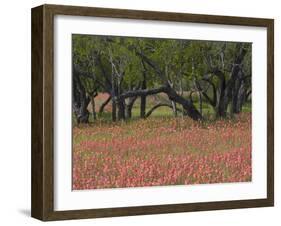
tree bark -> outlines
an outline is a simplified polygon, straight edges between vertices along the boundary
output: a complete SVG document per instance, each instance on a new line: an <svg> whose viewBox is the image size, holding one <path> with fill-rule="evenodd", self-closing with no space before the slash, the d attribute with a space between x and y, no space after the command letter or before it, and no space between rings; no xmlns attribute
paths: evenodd
<svg viewBox="0 0 281 226"><path fill-rule="evenodd" d="M125 120L125 102L124 98L118 97L118 102L117 100L118 108L118 120Z"/></svg>
<svg viewBox="0 0 281 226"><path fill-rule="evenodd" d="M122 93L120 96L121 97L125 99L131 97L146 95L146 96L151 95L157 94L163 92L163 93L167 92L167 86L162 86L158 88L147 89L143 90L142 89L138 90L133 90Z"/></svg>
<svg viewBox="0 0 281 226"><path fill-rule="evenodd" d="M127 118L131 118L132 116L132 109L135 102L137 98L137 96L133 97L130 97L128 102L125 106L125 117Z"/></svg>
<svg viewBox="0 0 281 226"><path fill-rule="evenodd" d="M157 94L162 92L167 94L170 100L175 102L178 103L183 106L184 111L184 115L188 115L190 117L194 120L202 120L202 116L195 107L192 103L191 101L187 100L181 96L177 94L175 90L173 89L168 85L164 86L162 86L158 88L142 90L129 91L120 95L124 98L125 98L137 96L146 95L146 96L151 95Z"/></svg>
<svg viewBox="0 0 281 226"><path fill-rule="evenodd" d="M96 114L95 103L95 99L94 101L95 97L94 95L92 98L91 96L91 101L92 109L93 119L96 120L97 119Z"/></svg>
<svg viewBox="0 0 281 226"><path fill-rule="evenodd" d="M140 116L141 118L145 118L146 108L146 95L141 95L140 100L141 100L140 105ZM144 71L143 75L143 79L141 87L142 90L145 90L147 88L146 79L146 75Z"/></svg>
<svg viewBox="0 0 281 226"><path fill-rule="evenodd" d="M242 111L242 107L245 102L246 96L244 83L242 83L238 92L237 108L237 113L240 113Z"/></svg>
<svg viewBox="0 0 281 226"><path fill-rule="evenodd" d="M199 104L199 111L202 116L203 113L203 109L202 100L202 96L201 92L198 92Z"/></svg>
<svg viewBox="0 0 281 226"><path fill-rule="evenodd" d="M87 110L88 104L89 106L90 99L86 94L86 92L82 84L79 76L74 67L73 78L73 107L74 113L76 117L77 121L78 124L83 123L88 123L89 121L89 111Z"/></svg>
<svg viewBox="0 0 281 226"><path fill-rule="evenodd" d="M218 104L216 114L217 117L226 117L227 112L226 97L226 82L224 77L220 79L220 92Z"/></svg>
<svg viewBox="0 0 281 226"><path fill-rule="evenodd" d="M230 102L233 102L233 98L234 100L237 96L237 94L235 94L239 91L239 87L236 87L239 82L239 80L241 76L241 65L246 54L246 49L244 49L241 43L238 43L236 49L237 47L237 52L238 52L234 61L232 69L230 78L226 86L224 95L222 100L223 100L222 106L223 108L223 115L221 116L225 116L227 111L227 108ZM234 108L236 106L232 106L232 111L234 113L235 113Z"/></svg>
<svg viewBox="0 0 281 226"><path fill-rule="evenodd" d="M247 51L243 46L243 44L239 43L236 46L236 55L233 61L232 71L231 71L230 75L230 79L226 82L226 77L224 73L217 67L212 67L210 63L208 63L209 70L208 73L212 73L214 75L219 79L219 83L218 96L217 102L215 102L215 97L213 101L208 100L209 103L214 103L211 105L215 106L216 114L217 117L226 117L229 104L233 102L233 99L238 91L239 91L240 87L238 87L235 92L234 90L235 84L236 83L239 76L239 72L241 71L243 61ZM234 111L233 104L231 104L231 111ZM206 96L203 92L203 94L206 99ZM209 80L208 82L211 84Z"/></svg>
<svg viewBox="0 0 281 226"><path fill-rule="evenodd" d="M236 114L240 113L242 111L242 107L243 105L247 100L247 79L251 77L249 76L250 75L246 76L245 75L241 68L238 74L238 77L235 83L235 85L233 91L233 97L232 104L233 112Z"/></svg>
<svg viewBox="0 0 281 226"><path fill-rule="evenodd" d="M113 98L112 99L112 121L115 122L116 120L116 116L117 110L115 97Z"/></svg>
<svg viewBox="0 0 281 226"><path fill-rule="evenodd" d="M111 99L111 94L102 104L100 107L99 111L99 115L101 115L104 111L104 109L110 101Z"/></svg>
<svg viewBox="0 0 281 226"><path fill-rule="evenodd" d="M188 115L190 117L194 120L198 121L203 119L202 116L195 107L192 103L191 101L187 100L181 96L177 94L175 90L168 86L166 92L170 100L174 101L182 105L184 109L184 115Z"/></svg>
<svg viewBox="0 0 281 226"><path fill-rule="evenodd" d="M239 96L241 93L241 92L239 93L240 88L242 84L240 79L237 79L234 84L234 86L232 90L232 103L231 101L232 109L232 113L236 114L239 113L240 113L240 106L239 106L240 104L238 103L240 98Z"/></svg>
<svg viewBox="0 0 281 226"><path fill-rule="evenodd" d="M112 81L112 88L111 92L112 100L112 121L115 122L116 120L116 112L117 114L116 110L117 110L116 104L115 85L115 81L114 74L112 71L111 83Z"/></svg>

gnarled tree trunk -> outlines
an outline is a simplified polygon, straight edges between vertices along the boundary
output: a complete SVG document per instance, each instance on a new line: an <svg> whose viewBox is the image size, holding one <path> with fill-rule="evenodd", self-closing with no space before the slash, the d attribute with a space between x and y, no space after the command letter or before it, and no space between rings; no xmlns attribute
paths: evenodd
<svg viewBox="0 0 281 226"><path fill-rule="evenodd" d="M86 95L86 92L81 82L80 78L78 74L74 68L73 77L73 107L74 113L76 117L78 125L80 123L88 123L89 121L89 112L87 108L90 102L90 98Z"/></svg>
<svg viewBox="0 0 281 226"><path fill-rule="evenodd" d="M168 86L166 92L165 92L168 96L170 100L175 102L181 104L184 110L183 114L186 115L187 115L194 120L198 121L203 119L201 114L200 113L192 103L190 100L188 100L177 94L175 90Z"/></svg>
<svg viewBox="0 0 281 226"><path fill-rule="evenodd" d="M236 109L237 110L235 106L237 101L233 99L237 98L237 92L239 91L240 87L235 87L237 84L241 71L241 65L246 54L246 48L245 50L240 42L236 47L238 52L234 60L230 78L227 83L226 83L225 79L221 78L220 92L220 96L218 105L217 109L217 116L220 117L226 117L228 105L232 102L232 108L231 110L234 114ZM233 106L233 101L235 102Z"/></svg>
<svg viewBox="0 0 281 226"><path fill-rule="evenodd" d="M182 106L184 110L184 115L188 115L190 117L194 120L200 120L202 119L202 115L200 113L195 107L190 100L187 100L181 96L177 94L177 92L168 85L164 86L162 86L158 88L142 90L129 91L120 95L124 98L146 95L146 96L161 93L166 93L171 101L173 101L181 105L183 105Z"/></svg>

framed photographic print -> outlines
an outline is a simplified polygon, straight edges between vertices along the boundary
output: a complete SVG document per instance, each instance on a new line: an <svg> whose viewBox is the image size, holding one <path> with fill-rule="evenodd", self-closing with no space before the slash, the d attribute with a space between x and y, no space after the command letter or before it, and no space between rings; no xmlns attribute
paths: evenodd
<svg viewBox="0 0 281 226"><path fill-rule="evenodd" d="M54 5L43 5L32 9L32 216L43 221L120 216L273 206L274 200L274 21L269 19L203 15Z"/></svg>

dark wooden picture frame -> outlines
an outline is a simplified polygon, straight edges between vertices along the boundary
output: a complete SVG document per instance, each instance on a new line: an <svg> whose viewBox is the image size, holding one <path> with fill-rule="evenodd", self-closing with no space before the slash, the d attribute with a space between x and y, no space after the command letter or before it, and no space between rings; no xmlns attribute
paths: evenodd
<svg viewBox="0 0 281 226"><path fill-rule="evenodd" d="M274 206L274 20L270 19L218 16L175 13L144 11L69 6L51 5L43 5L32 9L32 171L32 188L31 213L32 217L45 221L58 220L90 218L153 214L210 210L231 209L240 208ZM54 160L53 145L54 123L54 68L54 39L54 15L89 16L148 20L165 21L188 22L212 24L233 25L263 27L267 28L267 198L263 199L255 199L232 201L224 201L197 203L184 203L163 205L111 208L89 209L62 211L54 211Z"/></svg>

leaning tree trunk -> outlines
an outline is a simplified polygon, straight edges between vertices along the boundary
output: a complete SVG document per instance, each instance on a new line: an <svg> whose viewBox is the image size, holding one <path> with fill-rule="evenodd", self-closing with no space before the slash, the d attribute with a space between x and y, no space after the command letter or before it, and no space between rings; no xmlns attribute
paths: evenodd
<svg viewBox="0 0 281 226"><path fill-rule="evenodd" d="M146 96L150 95L154 95L160 93L166 93L171 101L173 101L181 105L183 105L182 106L184 110L184 115L186 115L190 117L194 120L202 120L202 116L195 107L190 100L188 100L177 94L177 92L168 85L166 85L161 87L147 90L141 90L129 91L120 95L124 98L139 96L141 96L145 94Z"/></svg>
<svg viewBox="0 0 281 226"><path fill-rule="evenodd" d="M78 124L83 123L88 123L89 121L89 112L87 108L90 102L90 98L86 95L86 92L82 84L79 76L77 72L74 69L73 78L73 110L76 117L77 121Z"/></svg>
<svg viewBox="0 0 281 226"><path fill-rule="evenodd" d="M194 120L198 121L203 119L201 114L200 113L192 103L192 102L188 100L177 94L175 90L168 86L166 92L170 100L175 102L181 104L184 110L184 115L188 115L190 117Z"/></svg>
<svg viewBox="0 0 281 226"><path fill-rule="evenodd" d="M143 61L143 62L147 63L150 67L152 67L162 81L165 82L165 86L155 89L154 88L151 92L147 92L147 90L143 92L142 91L138 92L134 91L134 93L129 94L132 95L136 95L137 93L141 94L139 96L146 94L146 95L157 94L156 91L158 89L158 93L163 92L167 94L170 100L180 104L181 105L182 105L184 111L184 115L188 115L190 117L194 120L198 120L197 121L202 119L202 115L198 111L195 106L190 102L192 101L187 100L181 96L177 94L177 92L172 88L171 87L167 81L167 77L163 76L163 72L159 69L157 65L156 65L141 52L136 52L136 54L140 56ZM147 94L150 93L152 94Z"/></svg>
<svg viewBox="0 0 281 226"><path fill-rule="evenodd" d="M111 94L101 105L99 111L99 115L101 115L104 111L104 109L107 105L107 103L108 105L111 99Z"/></svg>

